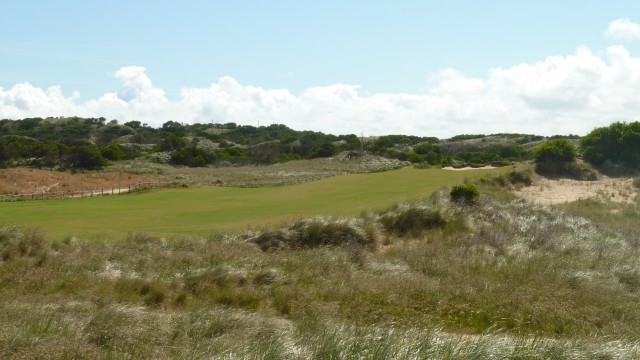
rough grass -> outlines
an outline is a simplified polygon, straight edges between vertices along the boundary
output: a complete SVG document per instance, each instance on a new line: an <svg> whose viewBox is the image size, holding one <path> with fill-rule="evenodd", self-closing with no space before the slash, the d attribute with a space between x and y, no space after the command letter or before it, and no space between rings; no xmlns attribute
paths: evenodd
<svg viewBox="0 0 640 360"><path fill-rule="evenodd" d="M523 201L481 194L481 202L474 208L450 202L447 188L427 200L393 206L377 213L365 213L355 218L311 218L286 225L241 233L217 233L206 238L182 236L172 240L133 231L117 242L89 241L74 236L50 242L42 231L4 226L0 231L0 267L0 358L67 358L80 357L103 358L345 358L408 359L435 358L523 358L527 359L636 358L640 355L640 338L636 330L640 321L640 248L632 227L619 227ZM408 213L409 224L418 223L417 231L399 232L388 224ZM262 248L261 236L279 246ZM638 224L638 212L624 215Z"/></svg>

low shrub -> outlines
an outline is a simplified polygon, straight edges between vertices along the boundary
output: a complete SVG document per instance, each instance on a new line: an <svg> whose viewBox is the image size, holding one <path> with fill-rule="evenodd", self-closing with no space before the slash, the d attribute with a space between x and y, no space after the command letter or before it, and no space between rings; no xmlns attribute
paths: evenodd
<svg viewBox="0 0 640 360"><path fill-rule="evenodd" d="M461 204L470 205L477 205L479 202L479 192L475 185L467 184L461 184L453 187L450 192L450 198L452 202Z"/></svg>
<svg viewBox="0 0 640 360"><path fill-rule="evenodd" d="M259 285L269 285L273 283L277 278L278 276L278 272L276 269L272 268L266 268L268 269L263 269L258 272L254 277L254 281L253 279L254 284Z"/></svg>
<svg viewBox="0 0 640 360"><path fill-rule="evenodd" d="M308 248L322 246L336 246L354 244L371 247L375 247L377 240L377 232L370 229L370 225L362 226L358 221L347 221L319 218L299 221L288 229L284 230L272 230L264 232L251 240L251 241L259 246L262 251L270 251L280 249L293 249Z"/></svg>
<svg viewBox="0 0 640 360"><path fill-rule="evenodd" d="M640 189L640 177L638 177L633 179L633 184L636 188Z"/></svg>
<svg viewBox="0 0 640 360"><path fill-rule="evenodd" d="M586 164L578 163L574 161L570 162L556 161L544 161L536 163L535 170L537 174L550 178L569 178L577 180L597 180L598 176L596 172Z"/></svg>
<svg viewBox="0 0 640 360"><path fill-rule="evenodd" d="M294 225L292 229L294 231L293 242L299 247L312 247L328 245L341 245L354 243L364 245L372 245L376 240L366 236L362 230L345 221L327 221L323 219L314 219L309 221L301 221Z"/></svg>
<svg viewBox="0 0 640 360"><path fill-rule="evenodd" d="M387 232L398 234L399 236L412 235L416 236L424 231L435 228L441 228L446 224L446 220L439 209L426 208L413 206L409 207L401 208L383 215L380 220Z"/></svg>
<svg viewBox="0 0 640 360"><path fill-rule="evenodd" d="M516 185L521 184L525 186L529 186L532 185L532 174L530 170L526 170L522 171L513 171L507 174L509 181L512 185Z"/></svg>
<svg viewBox="0 0 640 360"><path fill-rule="evenodd" d="M290 247L289 246L289 241L290 235L288 232L281 230L270 230L264 232L252 240L252 242L258 245L262 251L268 251L286 248Z"/></svg>
<svg viewBox="0 0 640 360"><path fill-rule="evenodd" d="M508 173L497 176L491 177L484 177L480 179L480 183L487 185L493 185L505 188L509 188L513 186L531 186L533 182L532 179L532 172L529 170L515 170Z"/></svg>

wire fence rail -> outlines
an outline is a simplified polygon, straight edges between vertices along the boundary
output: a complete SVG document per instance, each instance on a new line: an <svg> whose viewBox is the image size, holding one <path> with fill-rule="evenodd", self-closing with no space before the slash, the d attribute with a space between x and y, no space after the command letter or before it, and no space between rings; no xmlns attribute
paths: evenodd
<svg viewBox="0 0 640 360"><path fill-rule="evenodd" d="M169 185L171 183L155 182L143 182L141 183L129 184L117 187L84 190L72 191L39 192L23 194L0 194L0 202L8 202L32 200L60 199L65 198L79 198L101 196L124 194L146 189L158 188Z"/></svg>

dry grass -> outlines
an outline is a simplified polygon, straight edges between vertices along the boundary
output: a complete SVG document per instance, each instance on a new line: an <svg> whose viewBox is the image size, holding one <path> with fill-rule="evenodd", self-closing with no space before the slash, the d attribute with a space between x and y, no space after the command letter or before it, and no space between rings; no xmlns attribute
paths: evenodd
<svg viewBox="0 0 640 360"><path fill-rule="evenodd" d="M26 168L11 168L9 169L0 169L0 194L24 194L58 192L72 192L86 190L120 188L125 188L130 185L146 182L155 181L154 179L148 176L138 175L121 172L79 172L75 173Z"/></svg>
<svg viewBox="0 0 640 360"><path fill-rule="evenodd" d="M41 231L0 227L0 357L7 358L130 358L253 358L294 359L373 358L377 359L464 358L524 358L528 359L633 358L640 356L640 339L636 330L640 321L640 257L637 233L524 201L482 194L480 204L474 207L451 203L446 189L427 200L413 204L402 204L376 214L367 213L356 219L312 219L275 229L265 229L239 234L216 234L206 239L195 237L168 239L133 232L119 242L89 242L74 237L51 243ZM282 242L291 246L259 247L261 235L274 243ZM625 212L626 219L639 224L637 208Z"/></svg>

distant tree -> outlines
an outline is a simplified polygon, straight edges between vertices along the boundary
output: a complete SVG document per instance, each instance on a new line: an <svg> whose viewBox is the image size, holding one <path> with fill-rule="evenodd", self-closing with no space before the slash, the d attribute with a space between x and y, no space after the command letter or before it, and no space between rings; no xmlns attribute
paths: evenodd
<svg viewBox="0 0 640 360"><path fill-rule="evenodd" d="M98 169L108 164L107 159L102 156L99 149L95 146L78 146L76 147L72 147L68 149L67 166L71 168Z"/></svg>
<svg viewBox="0 0 640 360"><path fill-rule="evenodd" d="M42 143L34 146L31 150L31 159L32 157L31 165L38 167L45 167L52 168L58 165L59 161L59 149L57 145L48 143Z"/></svg>
<svg viewBox="0 0 640 360"><path fill-rule="evenodd" d="M134 121L125 122L124 125L129 127L133 129L138 129L142 127L142 125L140 121L138 121L132 120Z"/></svg>
<svg viewBox="0 0 640 360"><path fill-rule="evenodd" d="M336 145L329 141L325 141L321 143L314 145L310 152L310 157L314 158L321 157L330 157L335 154L337 149Z"/></svg>
<svg viewBox="0 0 640 360"><path fill-rule="evenodd" d="M178 122L172 121L166 121L162 126L162 131L169 133L171 133L177 136L181 136L185 135L187 130L186 126Z"/></svg>
<svg viewBox="0 0 640 360"><path fill-rule="evenodd" d="M462 135L457 135L452 137L449 139L447 139L451 142L467 140L475 139L484 138L487 136L483 134L460 134Z"/></svg>
<svg viewBox="0 0 640 360"><path fill-rule="evenodd" d="M159 151L177 151L182 149L187 146L187 140L184 138L171 133L167 133L159 144L157 144L156 149Z"/></svg>
<svg viewBox="0 0 640 360"><path fill-rule="evenodd" d="M121 147L117 144L112 144L102 148L100 151L101 156L109 160L118 161L116 160L121 160L125 158L125 154Z"/></svg>
<svg viewBox="0 0 640 360"><path fill-rule="evenodd" d="M217 157L216 158L215 152L204 149L198 146L198 142L194 141L189 146L177 151L174 151L171 155L171 159L172 163L179 165L183 165L191 167L200 167L205 166L215 161Z"/></svg>
<svg viewBox="0 0 640 360"><path fill-rule="evenodd" d="M413 147L414 152L419 155L421 155L422 160L430 164L437 164L441 163L443 154L442 153L442 149L439 144L429 143L423 143ZM410 159L409 161L415 162Z"/></svg>

